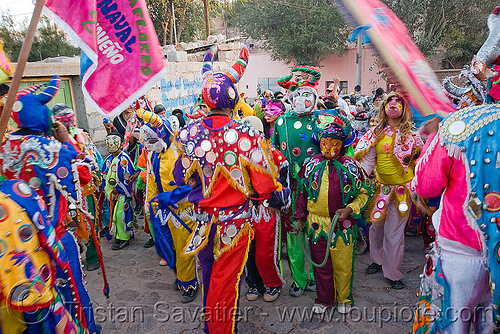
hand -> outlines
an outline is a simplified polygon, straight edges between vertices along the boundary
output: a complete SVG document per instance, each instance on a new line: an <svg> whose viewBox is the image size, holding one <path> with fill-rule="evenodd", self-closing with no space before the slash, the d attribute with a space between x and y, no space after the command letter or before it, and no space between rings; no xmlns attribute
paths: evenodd
<svg viewBox="0 0 500 334"><path fill-rule="evenodd" d="M58 121L54 123L54 125L52 131L55 139L63 143L68 141L69 139L69 134L67 128L60 122Z"/></svg>
<svg viewBox="0 0 500 334"><path fill-rule="evenodd" d="M334 78L334 84L336 84L340 83L340 78L337 74Z"/></svg>
<svg viewBox="0 0 500 334"><path fill-rule="evenodd" d="M296 220L296 221L299 227L299 231L303 231L305 227L305 221L303 219L300 219Z"/></svg>
<svg viewBox="0 0 500 334"><path fill-rule="evenodd" d="M118 188L114 188L112 192L113 195L118 195L119 193L120 192L116 189Z"/></svg>
<svg viewBox="0 0 500 334"><path fill-rule="evenodd" d="M139 171L130 176L129 180L131 181L129 182L134 182L137 178L138 177L140 172Z"/></svg>
<svg viewBox="0 0 500 334"><path fill-rule="evenodd" d="M486 63L485 63L481 61L475 61L473 64L472 72L476 78L482 81L486 81L487 79L486 73L487 67Z"/></svg>
<svg viewBox="0 0 500 334"><path fill-rule="evenodd" d="M107 132L108 133L112 132L113 128L113 124L110 122L106 123L103 121L104 126Z"/></svg>
<svg viewBox="0 0 500 334"><path fill-rule="evenodd" d="M340 215L338 219L338 221L343 221L349 218L351 215L353 211L352 208L348 207L340 209L339 208L336 212L336 213L340 213Z"/></svg>
<svg viewBox="0 0 500 334"><path fill-rule="evenodd" d="M196 180L193 176L191 177L187 180L187 184L193 188L196 186Z"/></svg>
<svg viewBox="0 0 500 334"><path fill-rule="evenodd" d="M435 133L437 133L439 129L439 124L441 120L437 117L436 117L425 123L423 127L423 131L428 134Z"/></svg>
<svg viewBox="0 0 500 334"><path fill-rule="evenodd" d="M275 213L277 216L280 212L280 209L275 208L273 207L269 207L269 212L271 213Z"/></svg>

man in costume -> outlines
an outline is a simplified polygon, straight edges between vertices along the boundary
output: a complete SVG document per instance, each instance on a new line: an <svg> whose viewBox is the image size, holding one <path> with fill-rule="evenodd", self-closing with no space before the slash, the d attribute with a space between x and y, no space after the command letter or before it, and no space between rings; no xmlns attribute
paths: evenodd
<svg viewBox="0 0 500 334"><path fill-rule="evenodd" d="M300 182L296 205L296 210L293 218L300 223L302 229L306 224L311 252L311 260L318 264L323 264L314 266L317 288L317 298L313 307L314 313L322 313L337 300L338 311L343 314L348 313L353 302L352 293L352 288L354 269L354 261L358 229L355 218L360 218L372 192L371 181L366 175L357 161L345 155L346 150L345 146L346 140L352 134L350 122L344 116L336 116L330 123L322 122L324 129L321 133L320 147L321 153L306 160L299 173ZM340 215L332 227L332 221L337 212ZM328 258L324 264L325 256Z"/></svg>
<svg viewBox="0 0 500 334"><path fill-rule="evenodd" d="M87 183L82 190L82 197L84 197L83 205L93 217L91 221L82 213L78 211L76 216L77 226L77 239L80 243L82 239L87 245L86 257L87 265L86 269L90 271L97 270L102 264L102 258L94 243L92 234L99 230L99 223L100 209L98 201L101 183L101 179L100 166L104 161L101 155L86 132L82 129L76 127L75 120L75 115L73 109L67 105L62 103L57 103L52 109L55 121L60 122L66 127L70 135L69 140L75 148L77 152L86 154L86 158L89 159L93 167L91 174L92 178L91 182ZM93 228L86 228L89 224L93 224ZM96 234L95 238L98 238L98 234Z"/></svg>
<svg viewBox="0 0 500 334"><path fill-rule="evenodd" d="M275 122L273 142L275 147L279 149L289 163L289 171L292 182L292 202L291 211L282 213L282 222L288 231L293 233L287 233L287 249L293 281L289 291L290 295L297 297L303 294L305 290L316 291L313 269L310 265L310 281L305 266L304 254L298 243L303 236L296 235L297 231L292 231L291 227L290 218L294 213L297 193L298 173L306 158L319 153L317 143L313 144L313 137L316 120L314 109L318 100L317 85L322 73L317 69L309 67L294 67L291 74L278 80L279 85L290 91L289 98L292 104L292 111L285 113ZM295 73L303 73L299 80L291 77Z"/></svg>
<svg viewBox="0 0 500 334"><path fill-rule="evenodd" d="M133 183L139 174L140 170L136 170L128 155L123 150L123 143L124 139L119 132L110 132L106 138L106 145L107 149L110 154L106 161L110 160L110 166L107 172L105 185L107 196L110 202L111 219L110 224L110 232L115 235L116 241L111 250L119 250L129 245L129 241L134 233L134 225L137 223L132 204L133 188L132 190Z"/></svg>
<svg viewBox="0 0 500 334"><path fill-rule="evenodd" d="M436 231L436 242L427 260L421 282L419 300L414 326L414 333L469 333L471 326L479 334L498 332L500 327L500 264L499 242L500 210L500 150L498 138L500 131L500 107L496 104L486 104L460 109L446 118L438 126L428 125L428 132L438 132L430 135L417 166L413 185L420 196L430 197L442 195L440 206L432 218ZM479 78L485 79L500 54L498 34L500 27L500 7L497 7L488 19L490 35L476 56L475 63L482 72L476 72ZM500 95L495 98L498 87L493 84L489 89L486 101L498 102Z"/></svg>
<svg viewBox="0 0 500 334"><path fill-rule="evenodd" d="M153 225L152 229L156 247L159 254L169 265L176 272L177 280L176 284L182 293L181 300L184 304L194 300L198 291L198 284L196 274L195 254L183 255L184 248L190 235L196 226L193 217L193 205L187 201L186 194L177 197L184 192L178 190L174 192L174 189L178 189L173 178L173 171L175 162L178 158L180 153L174 143L171 143L172 133L169 123L165 118L143 109L138 109L137 114L146 123L141 127L139 140L147 151L147 174L146 178L147 190L145 202L146 206L146 215ZM158 203L152 203L151 207L147 204L152 200ZM191 187L187 186L189 192Z"/></svg>
<svg viewBox="0 0 500 334"><path fill-rule="evenodd" d="M60 290L66 301L74 301L73 304L65 304L66 309L93 333L96 332L92 308L88 294L82 283L81 266L78 248L73 235L65 229L71 220L66 217L70 205L91 217L82 205L83 198L81 191L82 186L90 181L89 165L86 160L84 155L79 155L70 143L67 129L60 123L52 124L52 112L45 104L50 101L58 89L60 80L58 76L54 76L44 91L37 95L32 94L41 86L32 87L19 92L17 99L13 106L12 118L19 124L19 130L11 134L1 148L0 159L3 174L9 179L20 179L26 181L31 188L44 199L48 207L48 214L45 218L49 221L54 232L54 236L61 241L57 245L61 262L61 268L57 270L56 277L63 282L72 280L73 284L65 284ZM53 134L56 140L51 140L45 136ZM109 289L106 284L104 291L107 295Z"/></svg>
<svg viewBox="0 0 500 334"><path fill-rule="evenodd" d="M216 46L209 50L205 56L202 72L203 79L202 97L211 111L210 115L194 122L179 132L179 140L184 148L184 154L176 163L174 174L177 184L188 183L193 188L189 195L189 199L195 206L197 226L190 238L185 251L186 255L197 251L203 274L203 294L205 325L205 333L235 333L238 316L239 281L244 268L253 232L251 224L251 210L248 199L253 195L264 196L281 187L276 181L277 171L263 137L251 127L232 120L231 115L240 98L235 86L246 66L248 58L248 49L244 47L237 62L224 73L212 73L212 60L217 51Z"/></svg>

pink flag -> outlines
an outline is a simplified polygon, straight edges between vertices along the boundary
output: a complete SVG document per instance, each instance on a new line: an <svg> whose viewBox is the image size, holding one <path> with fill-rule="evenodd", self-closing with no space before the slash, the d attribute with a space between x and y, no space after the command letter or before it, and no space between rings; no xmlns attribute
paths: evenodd
<svg viewBox="0 0 500 334"><path fill-rule="evenodd" d="M412 40L404 24L385 4L377 0L335 0L347 11L346 19L354 20L356 25L364 26L372 44L376 48L382 59L403 89L409 94L410 102L417 107L422 116L427 117L437 116L444 117L456 110L444 93L435 73L426 60L424 56Z"/></svg>
<svg viewBox="0 0 500 334"><path fill-rule="evenodd" d="M106 116L113 116L118 114L147 92L154 84L162 78L164 69L163 56L155 30L152 23L144 0L46 0L43 13L55 21L73 39L89 58L92 63L82 74L83 93L95 109Z"/></svg>

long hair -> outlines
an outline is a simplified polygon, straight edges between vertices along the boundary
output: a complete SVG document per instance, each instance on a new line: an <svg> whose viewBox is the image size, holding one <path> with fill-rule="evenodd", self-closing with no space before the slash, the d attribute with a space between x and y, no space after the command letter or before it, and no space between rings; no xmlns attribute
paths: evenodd
<svg viewBox="0 0 500 334"><path fill-rule="evenodd" d="M403 111L400 117L400 122L399 129L402 136L402 141L405 141L410 131L413 126L412 118L409 103L405 97L401 93L397 92L391 92L383 101L380 106L378 115L375 127L373 133L377 138L382 135L386 126L388 125L388 120L389 118L385 112L385 108L389 100L393 97L399 97L403 102Z"/></svg>

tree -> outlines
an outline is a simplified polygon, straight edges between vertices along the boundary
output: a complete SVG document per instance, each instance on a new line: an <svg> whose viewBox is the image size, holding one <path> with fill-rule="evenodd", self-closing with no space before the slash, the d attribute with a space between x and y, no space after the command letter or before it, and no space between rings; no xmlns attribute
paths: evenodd
<svg viewBox="0 0 500 334"><path fill-rule="evenodd" d="M430 55L439 47L446 50L445 57L453 67L460 68L471 61L473 55L477 52L488 36L487 18L498 2L494 0L484 0L480 2L474 2L463 0L381 0L405 23L412 38L426 56Z"/></svg>
<svg viewBox="0 0 500 334"><path fill-rule="evenodd" d="M271 54L272 58L297 65L309 65L318 66L320 62L332 53L341 54L347 50L347 40L350 30L345 24L341 16L332 3L328 1L308 0L236 0L233 4L231 17L232 21L244 34L256 40L262 41Z"/></svg>
<svg viewBox="0 0 500 334"><path fill-rule="evenodd" d="M69 40L66 34L54 24L46 17L42 17L38 23L37 30L29 56L27 61L38 61L49 57L66 56L80 55L80 49L69 44ZM11 61L17 61L27 29L25 21L20 27L16 27L9 12L2 12L0 26L0 41L7 55Z"/></svg>
<svg viewBox="0 0 500 334"><path fill-rule="evenodd" d="M174 5L175 21L178 41L189 42L197 39L201 39L205 37L205 24L203 0L146 0L149 12L160 42L164 45L168 43L173 45L174 41L174 31L172 15L172 2ZM209 14L213 17L220 11L220 5L219 0L209 0L208 3Z"/></svg>

